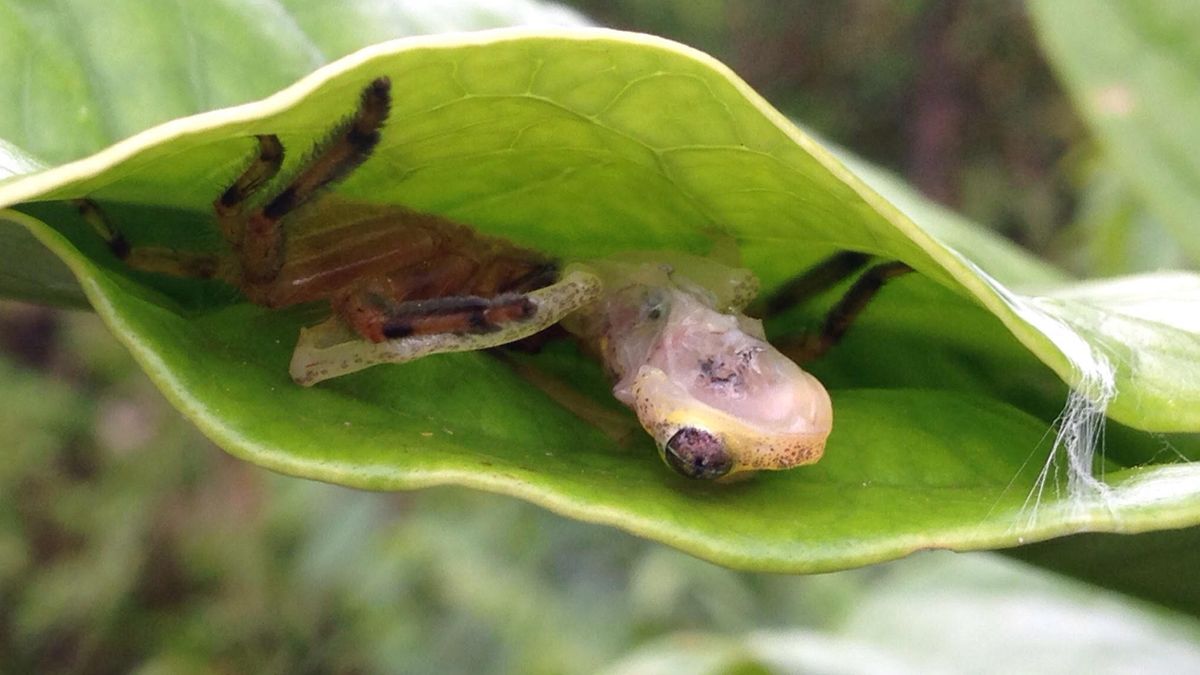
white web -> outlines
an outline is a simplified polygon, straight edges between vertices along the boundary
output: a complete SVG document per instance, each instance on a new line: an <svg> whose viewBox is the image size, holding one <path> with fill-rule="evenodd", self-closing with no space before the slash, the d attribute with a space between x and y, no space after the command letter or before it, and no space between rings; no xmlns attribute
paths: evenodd
<svg viewBox="0 0 1200 675"><path fill-rule="evenodd" d="M1033 307L1022 316L1054 342L1071 363L1077 376L1077 384L1071 389L1063 410L1055 421L1055 438L1042 469L1022 508L1021 524L1029 528L1036 524L1039 509L1049 488L1056 499L1062 495L1062 474L1065 470L1068 517L1082 514L1086 510L1107 504L1111 490L1095 472L1097 450L1103 458L1106 413L1108 405L1116 395L1115 369L1110 360L1069 326L1037 307L1053 301L1039 298L1020 299L1009 296L1011 300Z"/></svg>

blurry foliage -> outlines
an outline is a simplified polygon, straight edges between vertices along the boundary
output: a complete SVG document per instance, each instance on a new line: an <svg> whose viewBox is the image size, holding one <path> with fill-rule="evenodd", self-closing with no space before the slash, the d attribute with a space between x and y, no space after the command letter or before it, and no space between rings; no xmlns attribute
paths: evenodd
<svg viewBox="0 0 1200 675"><path fill-rule="evenodd" d="M382 496L277 476L222 454L171 409L93 316L56 314L11 304L0 305L0 428L5 457L0 469L0 659L12 672L351 672L440 671L587 672L633 648L682 631L706 643L769 627L831 632L866 621L861 606L903 577L910 562L820 577L796 578L732 573L613 530L570 522L513 500L455 489ZM799 3L781 0L579 0L573 3L604 24L664 34L708 51L725 61L791 116L874 160L898 169L926 192L1083 272L1111 273L1178 263L1138 199L1089 142L1041 58L1020 4L1008 1ZM883 599L912 605L927 597L893 591ZM1079 225L1062 234L1079 189ZM763 652L747 648L742 666L753 670ZM1029 575L1013 571L1003 588L1019 586ZM1194 636L1191 620L1177 619L1180 636ZM1042 595L1055 583L1040 577L1034 584Z"/></svg>
<svg viewBox="0 0 1200 675"><path fill-rule="evenodd" d="M1044 52L1095 138L1078 151L1076 165L1083 202L1067 244L1080 250L1074 261L1086 264L1094 275L1168 267L1194 267L1200 263L1200 229L1195 218L1200 205L1200 165L1193 150L1200 141L1200 127L1192 122L1200 111L1195 93L1200 83L1194 35L1200 27L1200 16L1194 3L1164 0L1096 5L1085 0L1031 0L1028 8Z"/></svg>
<svg viewBox="0 0 1200 675"><path fill-rule="evenodd" d="M1125 176L1113 166L1106 155L1092 144L1080 148L1074 172L1079 186L1079 205L1073 220L1059 235L1045 253L1067 268L1091 276L1103 277L1160 269L1186 269L1196 267L1188 261L1178 241L1159 218L1148 209L1144 201Z"/></svg>

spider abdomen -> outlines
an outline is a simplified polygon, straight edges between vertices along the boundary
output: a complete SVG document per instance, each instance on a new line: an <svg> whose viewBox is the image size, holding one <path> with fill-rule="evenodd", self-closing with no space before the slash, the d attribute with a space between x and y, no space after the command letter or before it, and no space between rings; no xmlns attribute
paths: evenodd
<svg viewBox="0 0 1200 675"><path fill-rule="evenodd" d="M254 303L276 308L313 301L332 300L367 288L394 303L454 296L477 296L487 298L506 292L531 290L553 282L555 278L533 279L551 263L547 257L498 238L487 236L447 219L394 206L356 204L328 198L298 218L289 237L284 265L273 282L263 284L243 283L244 293Z"/></svg>

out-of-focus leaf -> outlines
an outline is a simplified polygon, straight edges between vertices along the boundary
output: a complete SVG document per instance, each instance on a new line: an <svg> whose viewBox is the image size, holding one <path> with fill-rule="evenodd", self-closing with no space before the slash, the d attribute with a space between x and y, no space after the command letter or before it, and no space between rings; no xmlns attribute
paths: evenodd
<svg viewBox="0 0 1200 675"><path fill-rule="evenodd" d="M27 230L12 222L7 222L0 218L0 285L4 296L20 300L53 304L71 307L88 307L87 300L70 270Z"/></svg>
<svg viewBox="0 0 1200 675"><path fill-rule="evenodd" d="M1195 36L1200 32L1200 13L1193 2L1174 0L1146 0L1138 2L1090 2L1086 0L1034 0L1030 6L1038 34L1061 77L1107 152L1107 158L1136 188L1148 207L1169 227L1194 264L1200 263L1200 158L1194 150L1200 145L1200 96L1200 53Z"/></svg>
<svg viewBox="0 0 1200 675"><path fill-rule="evenodd" d="M1162 616L1124 599L1034 573L1020 565L984 558L948 560L935 557L920 561L907 561L903 569L894 571L885 587L866 592L862 601L833 628L762 631L742 636L701 633L679 634L642 648L604 671L608 675L653 675L661 673L850 673L873 672L901 673L1010 672L1066 673L1190 672L1200 667L1200 627L1193 621Z"/></svg>
<svg viewBox="0 0 1200 675"><path fill-rule="evenodd" d="M45 165L11 143L0 138L0 179L3 179L28 173L45 168Z"/></svg>
<svg viewBox="0 0 1200 675"><path fill-rule="evenodd" d="M1134 535L1118 535L1099 533L1080 534L1013 549L1009 553L1015 557L1110 588L1154 601L1164 606L1200 616L1200 582L1195 571L1200 568L1200 528L1193 527L1188 529L1151 532Z"/></svg>
<svg viewBox="0 0 1200 675"><path fill-rule="evenodd" d="M1058 257L1074 269L1085 270L1091 276L1108 277L1126 274L1167 269L1184 269L1188 267L1188 255L1162 220L1145 206L1145 201L1126 175L1106 161L1104 152L1094 152L1091 158L1083 163L1078 209L1073 224L1064 231L1054 248Z"/></svg>

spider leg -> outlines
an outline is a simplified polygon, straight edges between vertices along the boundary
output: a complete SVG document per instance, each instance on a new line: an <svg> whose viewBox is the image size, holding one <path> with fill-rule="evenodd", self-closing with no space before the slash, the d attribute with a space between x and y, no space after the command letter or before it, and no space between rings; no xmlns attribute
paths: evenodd
<svg viewBox="0 0 1200 675"><path fill-rule="evenodd" d="M390 299L383 290L369 285L333 299L333 308L358 334L373 342L424 335L447 334L459 335L492 333L501 330L505 324L528 319L536 312L536 306L526 293L504 293L491 298L472 296L454 296L422 300L398 302Z"/></svg>
<svg viewBox="0 0 1200 675"><path fill-rule="evenodd" d="M784 339L776 345L782 352L800 364L820 357L841 340L851 325L884 285L890 280L913 271L911 267L899 260L873 265L858 279L828 313L819 332L804 334L791 339Z"/></svg>
<svg viewBox="0 0 1200 675"><path fill-rule="evenodd" d="M257 136L258 150L242 173L220 196L212 205L217 217L221 232L228 244L235 250L240 249L243 237L244 223L242 213L246 201L264 185L277 175L284 157L284 149L278 137L272 134Z"/></svg>
<svg viewBox="0 0 1200 675"><path fill-rule="evenodd" d="M218 255L180 251L164 247L148 246L132 247L124 235L104 213L97 203L90 199L74 199L73 203L82 217L105 241L110 251L129 266L142 271L181 277L211 278L220 274L224 277L230 276L222 267ZM261 135L257 137L259 145L258 152L240 176L213 204L223 237L234 250L240 247L242 232L241 208L245 200L278 173L283 157L283 147L275 135Z"/></svg>
<svg viewBox="0 0 1200 675"><path fill-rule="evenodd" d="M528 359L520 357L501 349L490 349L486 353L507 366L520 378L539 390L554 402L597 430L622 447L633 448L636 440L641 438L642 428L633 417L626 412L603 405L582 392L572 383L540 368Z"/></svg>
<svg viewBox="0 0 1200 675"><path fill-rule="evenodd" d="M123 234L107 217L97 203L90 199L76 199L71 202L76 206L82 218L103 238L112 254L130 267L142 271L180 277L193 277L204 278L223 277L225 272L222 266L220 257L214 254L184 251L158 246L131 246Z"/></svg>
<svg viewBox="0 0 1200 675"><path fill-rule="evenodd" d="M357 111L332 131L329 140L317 146L303 167L290 183L246 220L240 251L243 274L248 282L258 284L271 283L277 276L284 260L285 234L280 222L285 216L307 202L324 187L346 176L366 160L380 139L379 129L386 119L390 106L390 80L382 77L375 80L363 90Z"/></svg>
<svg viewBox="0 0 1200 675"><path fill-rule="evenodd" d="M769 296L756 315L774 316L808 300L831 288L856 273L869 263L871 255L852 251L842 251L831 256L787 281Z"/></svg>

